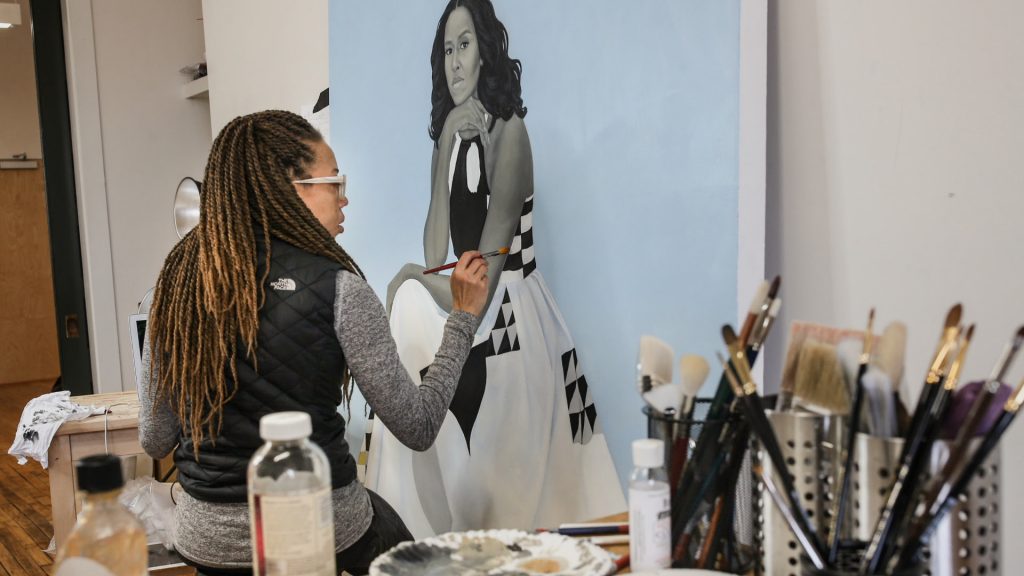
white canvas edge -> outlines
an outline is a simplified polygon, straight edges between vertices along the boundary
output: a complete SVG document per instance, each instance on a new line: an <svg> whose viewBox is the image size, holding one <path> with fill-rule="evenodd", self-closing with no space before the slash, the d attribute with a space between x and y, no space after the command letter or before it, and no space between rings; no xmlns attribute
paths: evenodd
<svg viewBox="0 0 1024 576"><path fill-rule="evenodd" d="M767 58L767 0L740 0L740 48L739 84L738 217L737 294L737 318L744 318L754 291L765 276L766 216ZM763 361L755 366L754 379L763 386Z"/></svg>

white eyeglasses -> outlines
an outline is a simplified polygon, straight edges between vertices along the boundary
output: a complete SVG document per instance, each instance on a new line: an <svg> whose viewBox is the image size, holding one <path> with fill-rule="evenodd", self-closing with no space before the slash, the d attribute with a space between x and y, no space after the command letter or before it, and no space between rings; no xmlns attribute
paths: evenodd
<svg viewBox="0 0 1024 576"><path fill-rule="evenodd" d="M343 174L336 176L319 177L293 181L292 184L331 184L336 186L339 199L345 198L346 190L347 176Z"/></svg>

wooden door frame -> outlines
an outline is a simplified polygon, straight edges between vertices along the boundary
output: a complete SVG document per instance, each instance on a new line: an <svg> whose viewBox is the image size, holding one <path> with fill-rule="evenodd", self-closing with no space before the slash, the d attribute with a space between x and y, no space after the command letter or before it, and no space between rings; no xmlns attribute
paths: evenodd
<svg viewBox="0 0 1024 576"><path fill-rule="evenodd" d="M71 391L73 395L92 394L94 390L85 286L83 271L70 118L68 102L68 87L61 5L59 0L34 0L31 4L35 64L47 206L62 388Z"/></svg>

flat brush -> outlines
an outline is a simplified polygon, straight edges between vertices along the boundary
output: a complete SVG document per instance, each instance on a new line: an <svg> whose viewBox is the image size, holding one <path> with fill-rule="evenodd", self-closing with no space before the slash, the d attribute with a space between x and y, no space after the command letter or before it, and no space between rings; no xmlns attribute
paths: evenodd
<svg viewBox="0 0 1024 576"><path fill-rule="evenodd" d="M826 566L824 559L814 543L813 534L806 532L793 514L781 493L774 483L770 474L766 472L760 464L754 464L753 469L754 473L761 477L766 490L770 495L788 525L793 532L808 558L818 570L824 570Z"/></svg>
<svg viewBox="0 0 1024 576"><path fill-rule="evenodd" d="M906 506L908 499L907 493L911 492L914 479L912 475L914 465L921 447L925 442L932 411L946 374L945 369L959 331L958 325L962 314L962 306L956 303L947 314L944 326L937 349L930 367L901 452L899 470L876 525L875 531L866 551L860 572L864 574L875 574L882 566L886 551L886 547L898 523L902 521L900 508Z"/></svg>
<svg viewBox="0 0 1024 576"><path fill-rule="evenodd" d="M997 421L984 437L981 443L954 479L950 480L950 487L946 497L941 501L937 502L917 521L918 529L912 529L912 533L917 533L921 535L908 541L908 545L904 548L900 557L900 564L905 564L915 557L922 544L927 541L938 526L944 515L958 502L960 497L967 489L975 475L995 448L1024 403L1024 380L1021 380L1012 396L1007 400Z"/></svg>
<svg viewBox="0 0 1024 576"><path fill-rule="evenodd" d="M428 275L455 268L458 263L457 261L433 268L422 271L424 275ZM496 250L480 254L481 259L495 256L508 254L510 249L509 247L503 247Z"/></svg>
<svg viewBox="0 0 1024 576"><path fill-rule="evenodd" d="M845 446L846 450L843 466L839 470L839 494L834 503L833 509L829 551L828 558L830 565L834 565L838 557L841 534L849 496L857 433L860 424L862 407L865 393L864 388L864 377L867 371L871 356L873 340L873 328L876 310L872 308L869 313L869 318L863 341L862 351L855 380L855 388L854 401L850 416Z"/></svg>
<svg viewBox="0 0 1024 576"><path fill-rule="evenodd" d="M739 381L730 379L735 395L742 400L747 423L753 433L757 436L779 474L785 492L790 501L796 520L808 534L813 534L808 517L800 504L800 497L796 490L779 442L765 414L765 409L760 397L757 393L757 387L752 379L746 357L732 328L727 325L722 328L723 337L732 355L731 364L735 371ZM812 536L812 542L817 549L818 544L816 537Z"/></svg>
<svg viewBox="0 0 1024 576"><path fill-rule="evenodd" d="M938 514L943 504L952 492L957 473L963 468L971 442L989 413L989 409L1000 388L1001 384L1021 347L1024 343L1024 325L1018 329L1014 337L1005 347L985 384L981 394L975 399L965 422L959 429L957 436L953 442L950 454L942 470L933 480L925 491L924 504L925 514L916 519L908 532L907 547L912 547L921 539L929 518Z"/></svg>

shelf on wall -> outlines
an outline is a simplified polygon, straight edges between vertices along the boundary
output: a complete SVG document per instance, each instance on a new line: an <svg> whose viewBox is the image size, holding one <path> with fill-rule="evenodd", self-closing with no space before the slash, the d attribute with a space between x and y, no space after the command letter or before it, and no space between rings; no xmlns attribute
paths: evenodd
<svg viewBox="0 0 1024 576"><path fill-rule="evenodd" d="M208 76L203 77L192 81L182 86L182 96L187 99L208 99Z"/></svg>

